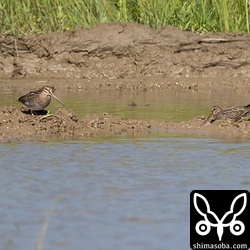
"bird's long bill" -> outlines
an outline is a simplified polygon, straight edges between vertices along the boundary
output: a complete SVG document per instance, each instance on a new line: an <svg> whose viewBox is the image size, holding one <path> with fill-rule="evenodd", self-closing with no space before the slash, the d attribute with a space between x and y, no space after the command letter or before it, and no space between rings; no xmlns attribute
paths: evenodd
<svg viewBox="0 0 250 250"><path fill-rule="evenodd" d="M205 120L201 125L201 126L205 124L209 119L212 115L213 113L211 111L211 113Z"/></svg>
<svg viewBox="0 0 250 250"><path fill-rule="evenodd" d="M54 98L63 106L66 106L52 93L51 93Z"/></svg>

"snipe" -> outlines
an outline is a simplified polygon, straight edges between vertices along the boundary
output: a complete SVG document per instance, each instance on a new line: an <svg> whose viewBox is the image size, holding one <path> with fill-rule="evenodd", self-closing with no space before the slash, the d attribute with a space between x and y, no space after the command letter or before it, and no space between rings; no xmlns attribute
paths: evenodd
<svg viewBox="0 0 250 250"><path fill-rule="evenodd" d="M214 106L211 111L211 113L203 123L202 125L207 122L208 119L212 116L213 116L213 119L209 122L211 123L215 121L216 120L227 120L233 122L237 122L239 121L250 114L250 104L243 106L234 106L229 108L223 109L222 109L218 106Z"/></svg>
<svg viewBox="0 0 250 250"><path fill-rule="evenodd" d="M32 112L30 113L33 114L33 112L39 111L43 111L50 103L51 101L51 97L54 97L60 104L64 106L64 105L54 94L55 88L50 86L43 86L41 89L27 93L27 94L22 96L17 100L21 103Z"/></svg>

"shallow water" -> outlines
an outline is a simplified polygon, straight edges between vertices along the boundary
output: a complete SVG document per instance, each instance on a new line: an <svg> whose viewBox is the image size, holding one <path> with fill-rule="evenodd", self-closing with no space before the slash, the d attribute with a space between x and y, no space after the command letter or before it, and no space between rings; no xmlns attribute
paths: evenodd
<svg viewBox="0 0 250 250"><path fill-rule="evenodd" d="M64 103L66 108L74 111L79 118L81 118L88 114L99 113L110 113L124 119L137 119L144 120L155 119L161 121L181 121L188 120L200 115L208 116L211 110L214 105L219 105L222 107L227 107L235 105L244 105L249 103L249 93L245 92L240 92L228 91L226 94L222 93L190 91L184 92L171 91L147 92L126 91L122 92L116 91L70 91L65 91L62 87L58 87L56 93L57 97ZM14 106L20 109L22 105L17 100L21 95L26 94L28 90L23 90L20 88L14 88L15 91L11 90L0 92L0 105ZM54 98L47 109L51 110L53 113L62 107ZM133 102L137 105L136 107L130 106Z"/></svg>
<svg viewBox="0 0 250 250"><path fill-rule="evenodd" d="M22 250L35 249L39 245L45 249L55 250L68 249L108 250L113 249L128 250L189 249L189 196L191 191L195 189L249 189L249 167L250 157L249 152L250 142L198 138L168 137L126 138L115 137L88 140L39 143L30 143L4 144L0 145L0 249L15 249Z"/></svg>

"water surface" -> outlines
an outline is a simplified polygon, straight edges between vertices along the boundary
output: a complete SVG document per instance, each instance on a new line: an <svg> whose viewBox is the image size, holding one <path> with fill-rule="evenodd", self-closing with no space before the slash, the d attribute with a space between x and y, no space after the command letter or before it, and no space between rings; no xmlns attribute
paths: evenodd
<svg viewBox="0 0 250 250"><path fill-rule="evenodd" d="M122 138L104 138L88 140L39 143L20 143L4 144L0 145L0 249L13 249L24 250L35 249L39 245L45 249L56 250L69 249L108 250L113 249L128 250L189 249L189 194L194 189L249 189L249 167L250 157L249 153L250 141L236 141L186 137L173 137ZM43 230L44 238L40 235Z"/></svg>
<svg viewBox="0 0 250 250"><path fill-rule="evenodd" d="M214 105L218 105L224 108L236 105L244 105L249 103L249 91L238 91L228 90L214 91L210 90L206 91L173 91L169 90L159 91L136 91L130 90L121 91L97 90L85 91L81 89L73 91L65 88L67 81L62 79L60 85L56 87L57 89L55 93L68 109L73 110L80 119L88 114L99 113L110 113L124 119L135 119L146 120L155 119L161 121L181 121L188 120L201 115L205 116L209 115L211 109ZM21 103L17 102L17 99L31 90L39 88L33 80L30 80L30 88L22 88L22 84L18 84L17 80L13 80L13 88L5 88L0 93L0 105L14 106L21 109ZM62 107L54 98L48 108L54 113ZM130 106L131 103L136 103L136 107ZM40 87L46 83L39 83ZM11 87L11 81L7 83ZM53 86L53 79L51 84Z"/></svg>

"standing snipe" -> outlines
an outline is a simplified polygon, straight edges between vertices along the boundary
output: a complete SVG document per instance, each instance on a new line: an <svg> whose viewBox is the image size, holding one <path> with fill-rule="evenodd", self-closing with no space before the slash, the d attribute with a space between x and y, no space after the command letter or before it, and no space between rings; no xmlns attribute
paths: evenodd
<svg viewBox="0 0 250 250"><path fill-rule="evenodd" d="M20 102L26 107L30 110L31 110L31 114L33 114L33 111L41 111L43 110L50 104L51 100L51 96L53 96L58 102L64 106L64 105L54 94L55 88L50 86L44 86L40 89L35 91L32 91L23 96L22 96L17 100Z"/></svg>
<svg viewBox="0 0 250 250"><path fill-rule="evenodd" d="M239 121L250 114L250 104L243 106L234 106L229 108L223 109L222 109L218 106L214 106L211 111L211 113L202 125L207 122L208 119L213 115L214 118L213 119L210 123L214 122L216 120L228 120L232 122L237 122Z"/></svg>

